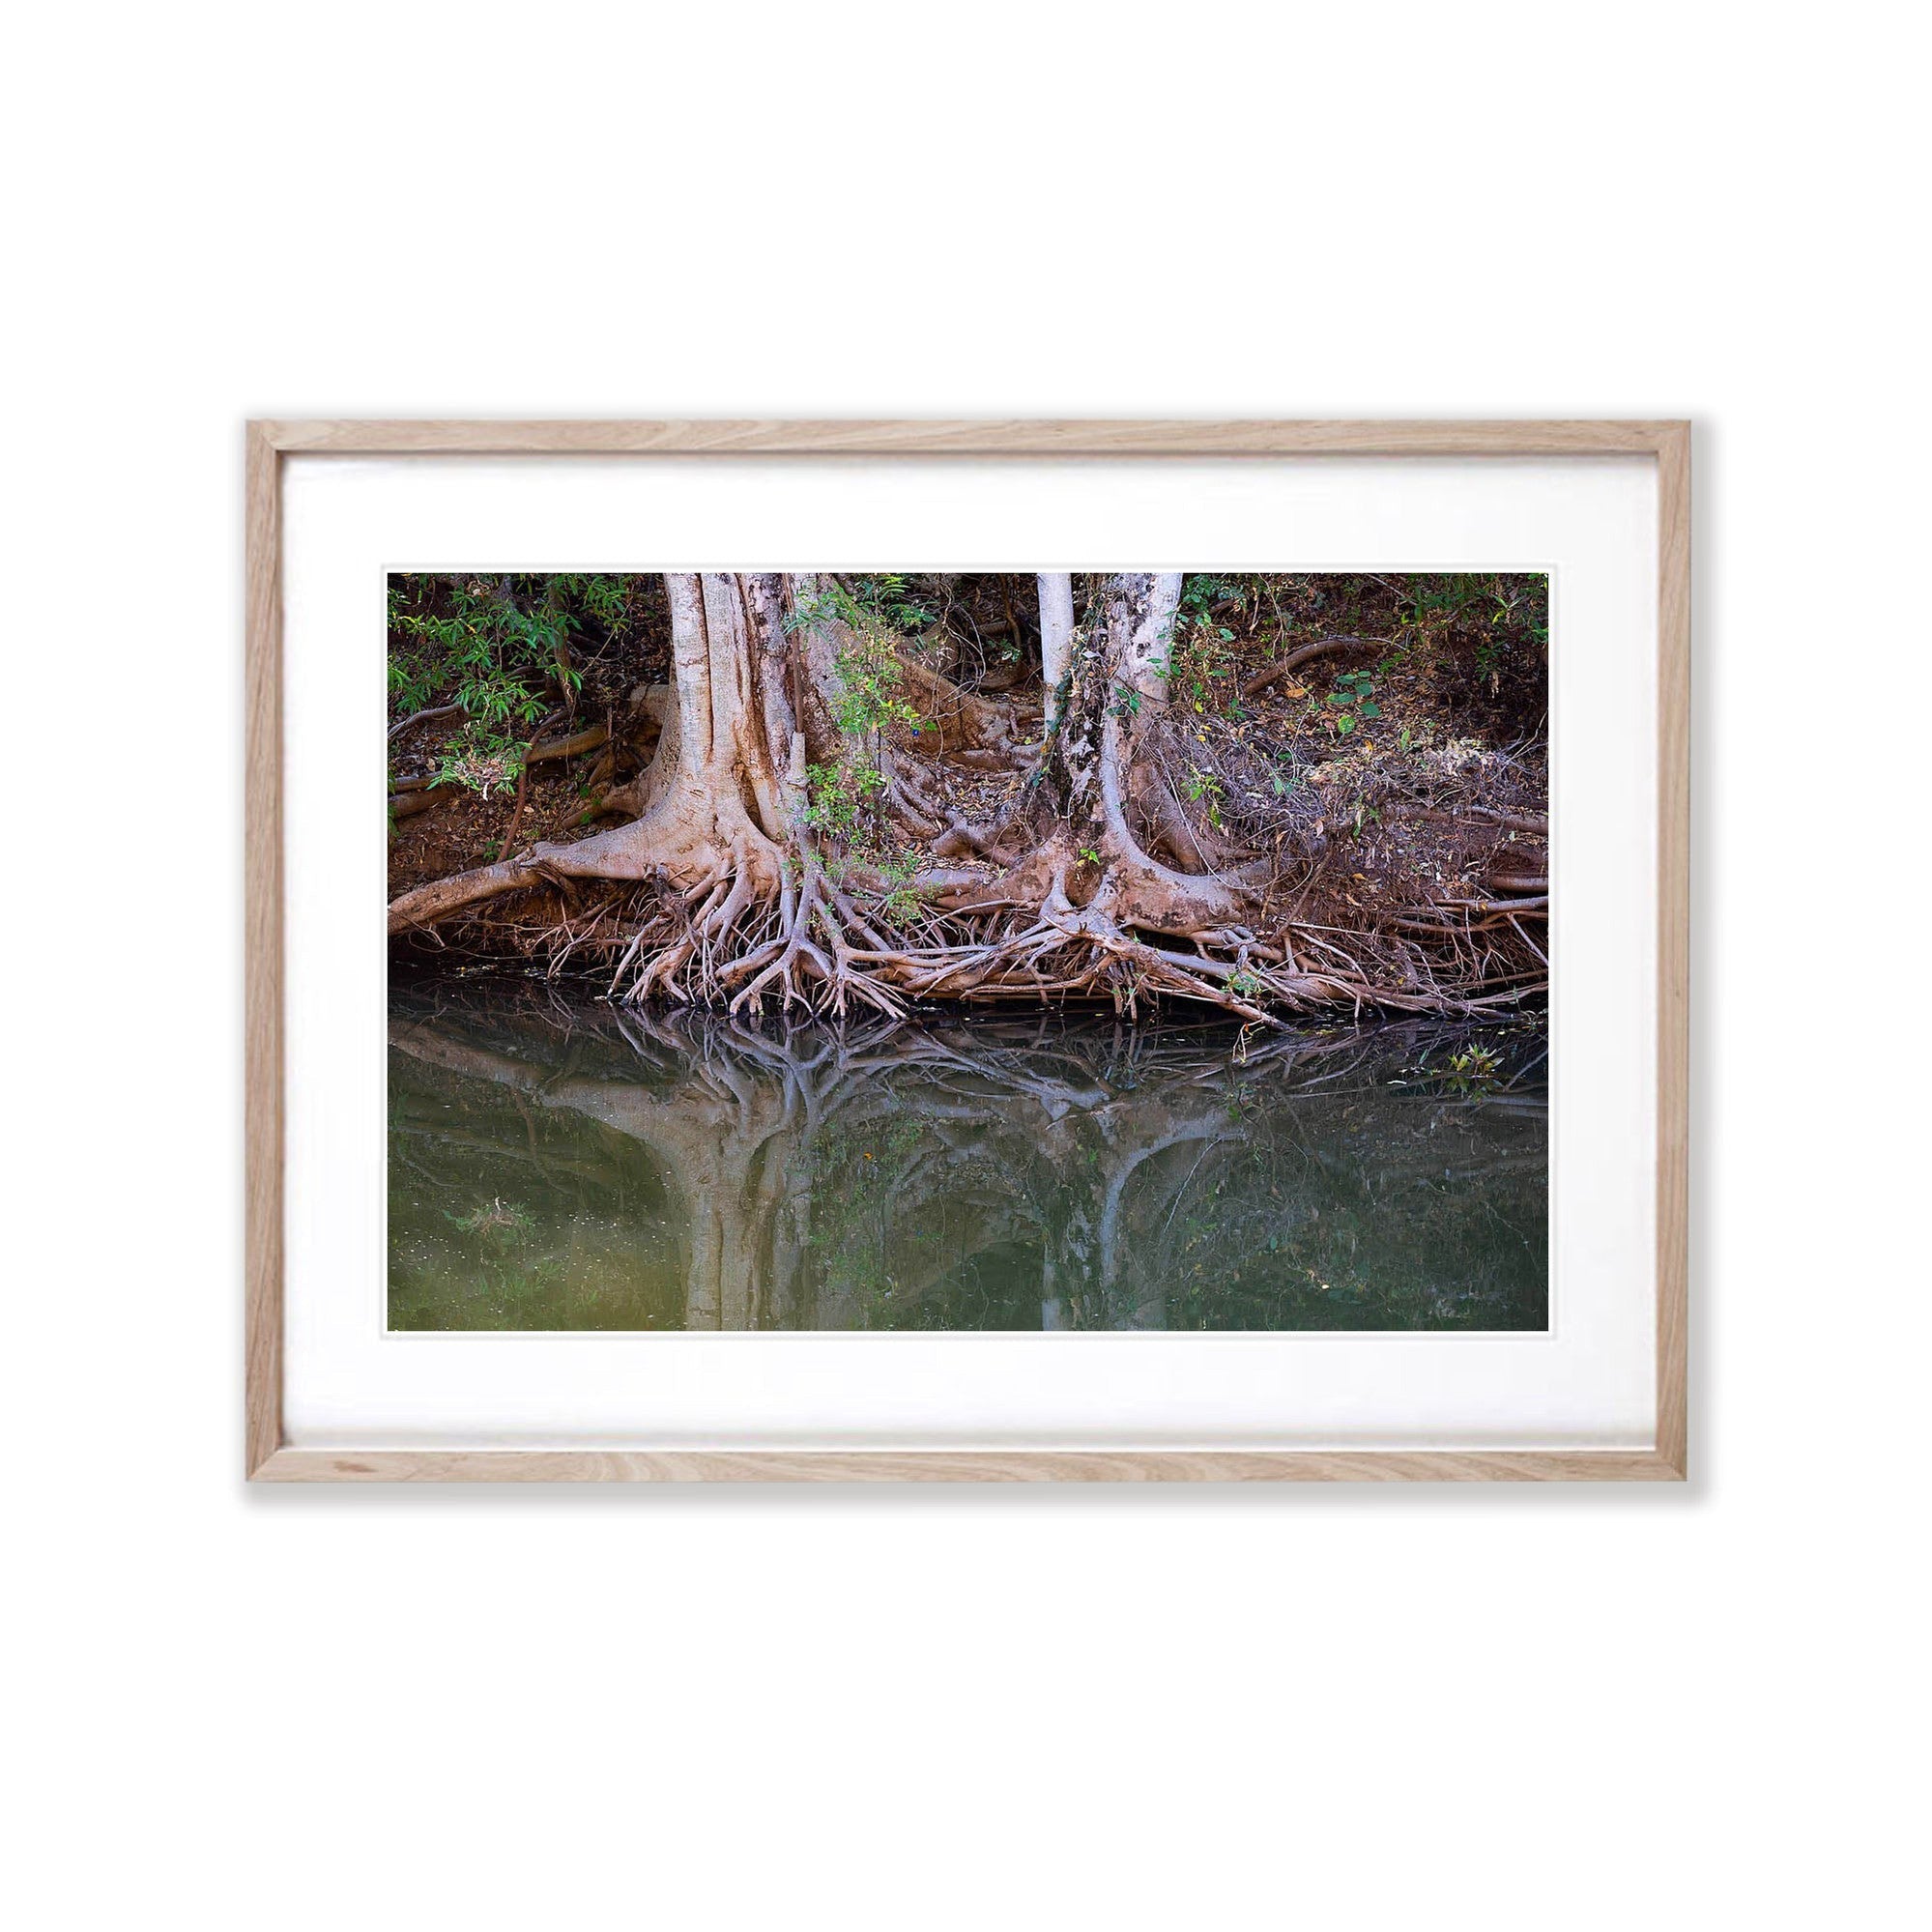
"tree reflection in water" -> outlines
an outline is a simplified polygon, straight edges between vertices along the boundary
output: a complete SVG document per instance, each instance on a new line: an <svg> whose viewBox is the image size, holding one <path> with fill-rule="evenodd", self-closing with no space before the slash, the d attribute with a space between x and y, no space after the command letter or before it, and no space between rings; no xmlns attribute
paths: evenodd
<svg viewBox="0 0 1932 1932"><path fill-rule="evenodd" d="M1414 1023L1264 1035L1220 1024L1151 1028L1071 1015L788 1028L690 1010L616 1009L502 981L393 992L390 1023L389 1302L391 1326L406 1329L1538 1329L1546 1325L1546 1105L1541 1034Z"/></svg>

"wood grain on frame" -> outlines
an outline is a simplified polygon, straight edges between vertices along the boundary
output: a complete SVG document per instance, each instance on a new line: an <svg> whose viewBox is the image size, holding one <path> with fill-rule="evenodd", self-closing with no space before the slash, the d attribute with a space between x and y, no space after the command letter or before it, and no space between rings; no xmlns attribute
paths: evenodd
<svg viewBox="0 0 1932 1932"><path fill-rule="evenodd" d="M1683 421L696 421L287 420L248 424L245 477L246 872L246 1091L245 1475L266 1482L1376 1482L1680 1481L1687 1474L1690 428ZM1328 1452L1240 1449L601 1451L293 1448L282 1443L283 1235L282 651L280 455L618 454L990 457L1267 456L1530 457L1649 454L1658 461L1658 771L1657 1312L1657 1436L1654 1450Z"/></svg>
<svg viewBox="0 0 1932 1932"><path fill-rule="evenodd" d="M283 1007L282 630L279 456L261 424L249 425L245 482L245 1292L246 1460L250 1474L258 1470L280 1446L282 1406L284 1145Z"/></svg>
<svg viewBox="0 0 1932 1932"><path fill-rule="evenodd" d="M1342 421L840 420L275 420L250 426L282 452L321 454L611 454L999 457L1083 456L1543 456L1660 453L1684 425L1663 421Z"/></svg>
<svg viewBox="0 0 1932 1932"><path fill-rule="evenodd" d="M1658 450L1658 625L1657 1214L1657 1449L1681 1475L1687 1468L1689 1007L1690 445L1689 424L1674 424Z"/></svg>
<svg viewBox="0 0 1932 1932"><path fill-rule="evenodd" d="M1683 1472L1653 1451L1456 1452L1447 1451L1356 1452L1204 1449L905 1450L825 1449L642 1451L502 1449L489 1451L283 1449L253 1472L256 1479L274 1482L661 1482L665 1481L940 1482L1409 1482L1675 1481Z"/></svg>

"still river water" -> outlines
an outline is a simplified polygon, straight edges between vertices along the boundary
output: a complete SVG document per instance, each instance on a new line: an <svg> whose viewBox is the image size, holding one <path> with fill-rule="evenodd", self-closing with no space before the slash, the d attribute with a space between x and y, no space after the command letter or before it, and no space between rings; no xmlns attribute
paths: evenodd
<svg viewBox="0 0 1932 1932"><path fill-rule="evenodd" d="M1475 1029L1402 1024L1267 1035L1216 1023L1151 1027L1069 1016L789 1028L685 1011L621 1011L518 981L395 987L390 1001L389 1265L390 1327L417 1330L908 1329L1521 1330L1547 1325L1546 1039L1535 1024Z"/></svg>

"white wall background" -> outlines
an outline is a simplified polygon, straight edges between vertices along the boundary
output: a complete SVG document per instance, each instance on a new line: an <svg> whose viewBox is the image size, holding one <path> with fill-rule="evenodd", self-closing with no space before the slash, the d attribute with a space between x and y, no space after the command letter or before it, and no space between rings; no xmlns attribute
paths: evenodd
<svg viewBox="0 0 1932 1932"><path fill-rule="evenodd" d="M1908 10L1853 1L1819 14L1706 5L1076 8L463 7L345 2L329 8L44 8L10 36L6 624L10 1191L5 1393L14 1851L1 1881L31 1927L1209 1927L1890 1926L1922 1908L1923 1554L1923 810L1927 641L1921 47ZM239 421L247 414L1691 414L1699 422L1696 1482L1683 1492L247 1494L239 1484Z"/></svg>

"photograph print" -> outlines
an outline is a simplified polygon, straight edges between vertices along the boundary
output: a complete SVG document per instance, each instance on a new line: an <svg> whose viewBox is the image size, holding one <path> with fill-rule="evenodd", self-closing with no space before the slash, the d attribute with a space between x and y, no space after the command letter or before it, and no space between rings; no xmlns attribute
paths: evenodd
<svg viewBox="0 0 1932 1932"><path fill-rule="evenodd" d="M1537 1331L1548 1327L1549 585L1545 575L1063 571L543 574L395 573L388 579L389 1327L439 1331Z"/></svg>

